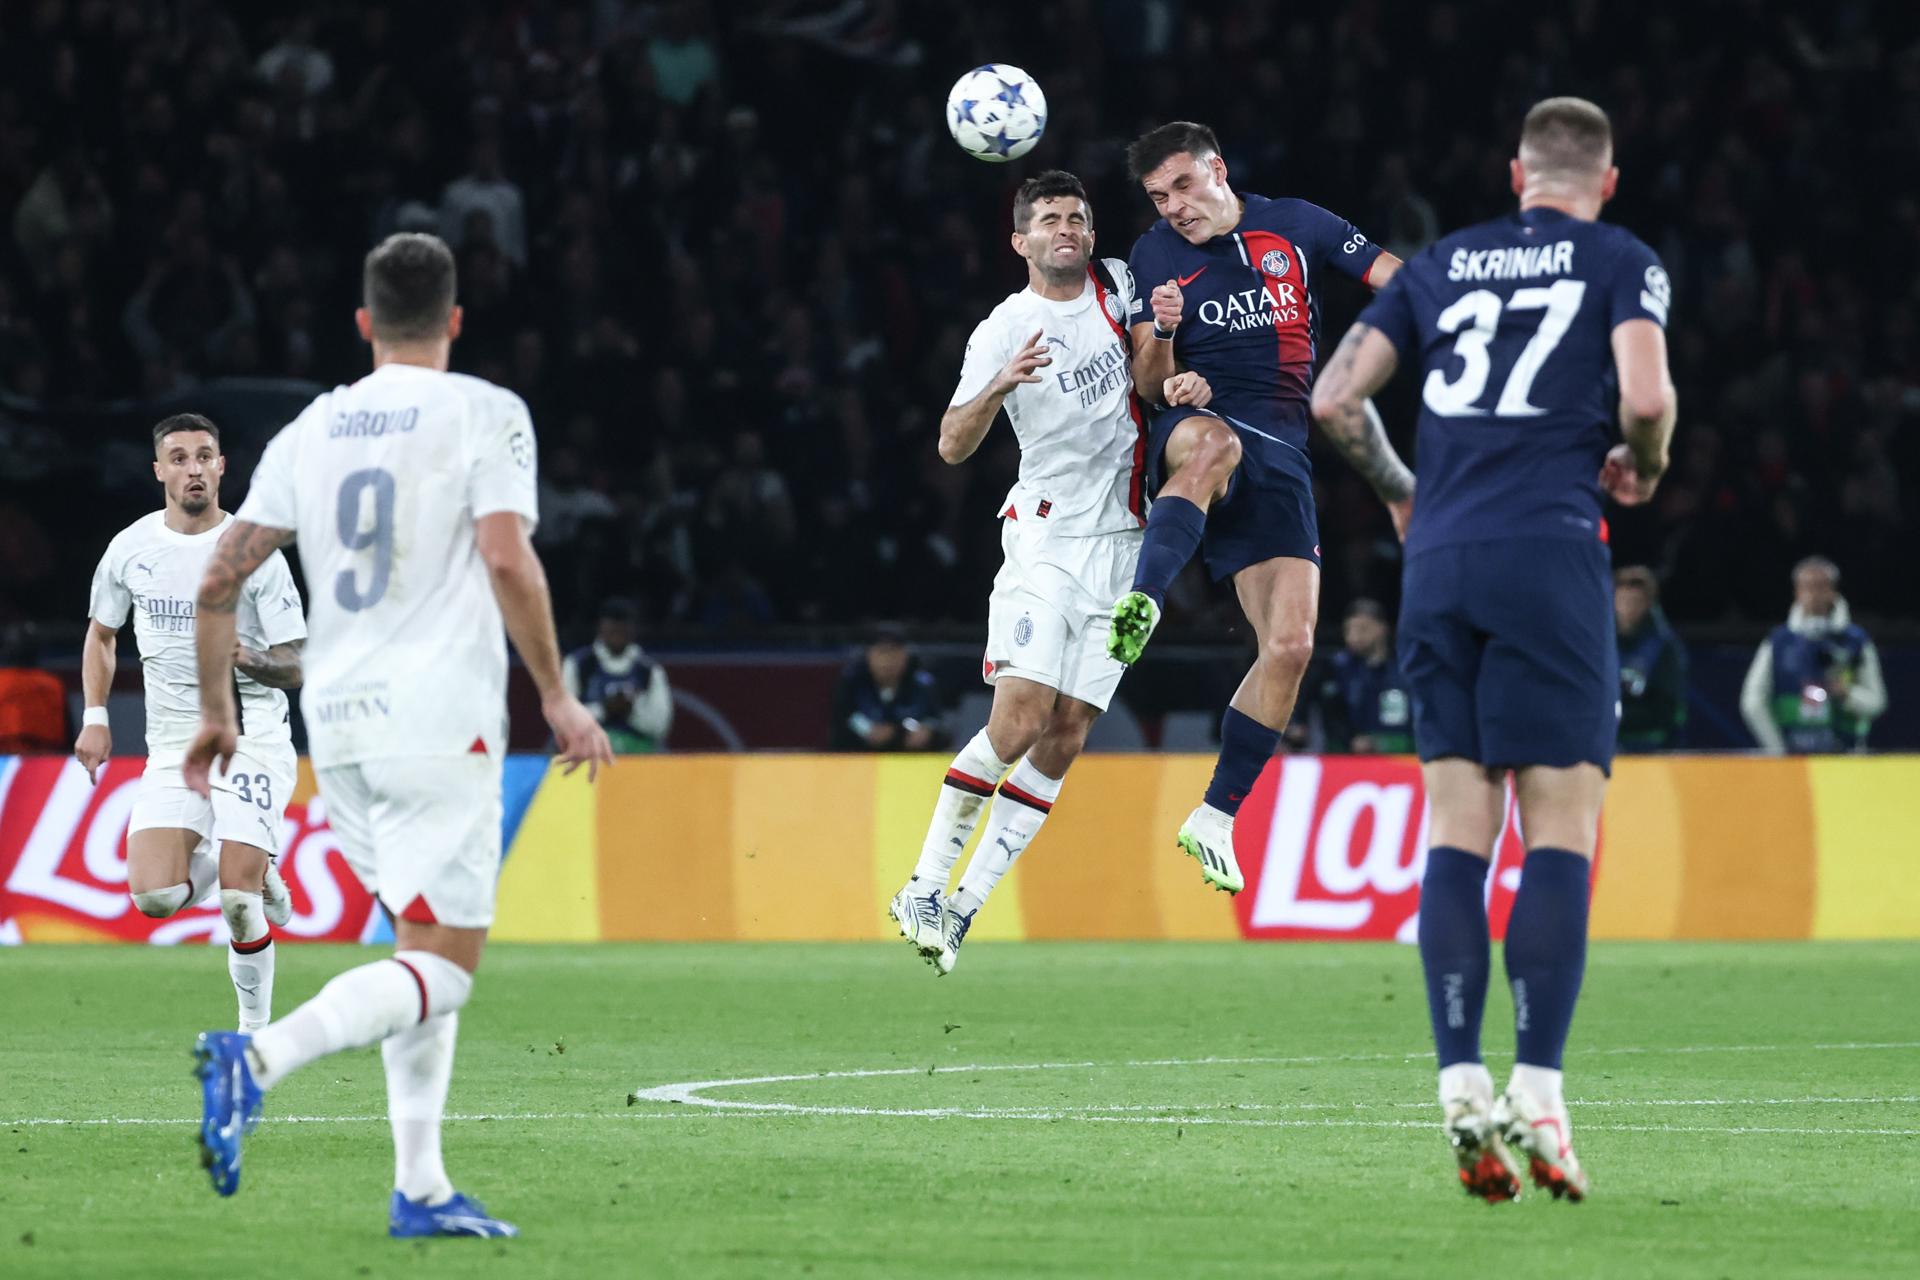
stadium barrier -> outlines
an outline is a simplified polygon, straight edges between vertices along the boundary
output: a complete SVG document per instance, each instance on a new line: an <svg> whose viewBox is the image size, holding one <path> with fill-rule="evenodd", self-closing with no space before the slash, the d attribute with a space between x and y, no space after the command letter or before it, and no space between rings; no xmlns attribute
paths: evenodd
<svg viewBox="0 0 1920 1280"><path fill-rule="evenodd" d="M565 778L536 755L506 761L502 890L495 937L516 940L861 940L895 936L882 911L915 860L945 757L738 755L627 758L590 787L583 772ZM1232 900L1208 891L1170 839L1208 778L1210 757L1136 755L1089 757L1076 766L1060 807L981 917L975 938L1090 939L1412 939L1425 840L1424 804L1417 766L1405 758L1290 757L1273 763L1247 801L1236 831L1249 889ZM1920 757L1786 759L1683 757L1621 760L1605 811L1592 917L1594 936L1615 939L1920 938L1920 874L1911 833L1920 827ZM95 787L71 759L0 756L0 941L225 941L224 921L211 907L156 921L133 911L125 892L125 830L143 759L113 759ZM338 941L387 939L387 923L341 857L306 761L283 827L282 862L296 911L283 937ZM1493 928L1500 936L1519 875L1522 849L1510 809L1491 883Z"/></svg>

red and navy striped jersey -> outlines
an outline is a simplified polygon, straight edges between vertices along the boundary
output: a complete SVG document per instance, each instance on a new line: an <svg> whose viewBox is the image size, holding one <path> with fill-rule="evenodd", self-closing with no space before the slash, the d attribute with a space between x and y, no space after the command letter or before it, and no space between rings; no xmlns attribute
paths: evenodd
<svg viewBox="0 0 1920 1280"><path fill-rule="evenodd" d="M1454 232L1412 257L1358 318L1394 343L1402 365L1416 367L1422 378L1415 465L1419 491L1406 541L1408 554L1451 543L1516 538L1594 539L1602 534L1602 499L1597 477L1616 434L1617 382L1611 343L1614 328L1629 320L1646 319L1665 328L1670 300L1670 280L1654 252L1624 228L1536 207Z"/></svg>
<svg viewBox="0 0 1920 1280"><path fill-rule="evenodd" d="M1310 422L1308 411L1320 320L1317 279L1329 267L1364 281L1381 250L1347 220L1299 199L1273 199L1242 193L1243 214L1234 231L1197 246L1188 242L1161 219L1138 239L1129 262L1139 287L1129 323L1151 323L1150 292L1170 279L1179 283L1184 299L1183 318L1174 340L1178 363L1205 376L1212 389L1212 409L1304 451Z"/></svg>

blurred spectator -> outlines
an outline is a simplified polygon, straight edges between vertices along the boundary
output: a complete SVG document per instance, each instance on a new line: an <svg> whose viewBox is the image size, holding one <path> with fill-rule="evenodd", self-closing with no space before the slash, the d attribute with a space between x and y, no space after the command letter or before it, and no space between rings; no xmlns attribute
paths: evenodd
<svg viewBox="0 0 1920 1280"><path fill-rule="evenodd" d="M0 754L62 753L70 748L67 732L64 687L59 677L37 667L36 645L25 627L12 627L0 639Z"/></svg>
<svg viewBox="0 0 1920 1280"><path fill-rule="evenodd" d="M591 644L566 655L563 661L563 675L567 691L581 700L601 724L617 754L647 753L664 749L673 714L672 696L666 671L647 656L636 641L639 612L633 601L614 597L602 604L596 638Z"/></svg>
<svg viewBox="0 0 1920 1280"><path fill-rule="evenodd" d="M924 751L944 746L939 690L933 676L907 648L902 632L895 628L882 628L864 651L843 670L834 695L830 748L837 751Z"/></svg>
<svg viewBox="0 0 1920 1280"><path fill-rule="evenodd" d="M1410 697L1394 651L1392 626L1382 604L1363 597L1350 604L1343 623L1343 646L1329 661L1315 695L1320 710L1326 751L1332 753L1375 754L1405 754L1414 751Z"/></svg>
<svg viewBox="0 0 1920 1280"><path fill-rule="evenodd" d="M1864 630L1851 622L1849 606L1838 590L1841 575L1836 564L1814 555L1801 561L1793 570L1794 603L1785 624L1775 628L1758 649L1744 683L1741 698L1742 715L1761 748L1768 753L1814 754L1864 750L1870 724L1888 705L1878 652Z"/></svg>
<svg viewBox="0 0 1920 1280"><path fill-rule="evenodd" d="M1658 583L1651 570L1643 566L1625 566L1615 572L1614 602L1621 685L1621 711L1617 749L1623 753L1667 751L1680 745L1686 721L1688 664L1684 646L1674 633L1658 603Z"/></svg>
<svg viewBox="0 0 1920 1280"><path fill-rule="evenodd" d="M484 237L504 254L517 270L526 268L528 251L524 196L519 187L503 174L498 144L490 138L479 141L472 147L470 171L447 185L440 204L440 229L442 237L458 251L464 249L484 227Z"/></svg>

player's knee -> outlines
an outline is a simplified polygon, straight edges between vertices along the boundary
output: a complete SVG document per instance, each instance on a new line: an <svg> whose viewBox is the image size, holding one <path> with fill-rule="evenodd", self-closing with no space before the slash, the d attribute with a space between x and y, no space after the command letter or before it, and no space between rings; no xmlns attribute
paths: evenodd
<svg viewBox="0 0 1920 1280"><path fill-rule="evenodd" d="M1313 656L1313 637L1310 630L1303 629L1298 631L1281 630L1267 637L1262 645L1261 660L1276 677L1297 682L1304 674Z"/></svg>
<svg viewBox="0 0 1920 1280"><path fill-rule="evenodd" d="M188 884L176 884L159 889L130 893L130 897L135 906L142 914L151 918L166 918L175 914L184 906L191 891Z"/></svg>
<svg viewBox="0 0 1920 1280"><path fill-rule="evenodd" d="M1242 447L1237 433L1224 423L1211 422L1200 432L1189 460L1189 465L1194 466L1215 482L1223 482L1239 464L1242 454Z"/></svg>
<svg viewBox="0 0 1920 1280"><path fill-rule="evenodd" d="M1084 751L1091 723L1057 718L1047 728L1034 749L1034 756L1044 755L1047 763L1061 771ZM1043 768L1051 776L1058 776L1057 772Z"/></svg>

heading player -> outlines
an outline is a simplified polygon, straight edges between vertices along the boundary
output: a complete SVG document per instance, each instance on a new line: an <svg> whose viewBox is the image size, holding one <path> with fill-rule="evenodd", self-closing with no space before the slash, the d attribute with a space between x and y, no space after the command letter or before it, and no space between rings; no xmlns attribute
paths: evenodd
<svg viewBox="0 0 1920 1280"><path fill-rule="evenodd" d="M1080 180L1054 170L1023 182L1013 203L1012 249L1028 263L1028 287L1004 300L972 333L958 386L941 421L940 457L956 465L973 455L1004 407L1021 448L1020 477L1000 507L1005 560L990 597L984 679L995 688L989 723L953 758L915 872L888 908L904 936L944 974L951 971L977 910L1043 824L1095 718L1108 706L1125 668L1107 654L1110 601L1133 574L1146 520L1144 418L1133 391L1132 346L1124 321L1136 297L1133 277L1123 261L1094 258L1093 213ZM1174 404L1206 404L1210 393L1204 379L1186 372L1156 383L1155 394ZM953 897L946 897L947 880L991 796L986 829Z"/></svg>
<svg viewBox="0 0 1920 1280"><path fill-rule="evenodd" d="M148 758L127 827L127 883L133 903L147 917L166 918L200 903L217 884L230 937L228 964L243 1033L270 1022L275 963L271 926L285 926L291 915L291 900L273 862L297 770L285 690L299 685L305 625L298 593L283 556L268 555L240 587L230 641L231 675L222 678L238 689L237 744L233 764L208 795L193 793L182 779L181 766L196 723L195 593L218 539L234 519L218 505L225 465L217 424L196 413L163 418L153 429L155 476L163 485L164 507L122 530L110 543L93 577L82 668L85 711L73 752L95 783L113 748L106 705L116 669L118 634L131 612L144 683Z"/></svg>
<svg viewBox="0 0 1920 1280"><path fill-rule="evenodd" d="M536 514L535 441L528 411L519 396L479 379L446 371L461 325L452 252L435 236L394 234L367 255L357 327L374 351L371 375L320 396L271 442L199 588L201 721L188 755L187 781L204 792L216 761L227 764L236 746L227 672L239 583L296 534L304 569L316 588L303 708L319 784L347 861L395 921L396 953L336 976L311 1000L255 1036L208 1031L194 1047L203 1089L202 1152L217 1191L230 1196L238 1186L242 1142L267 1091L300 1067L329 1053L381 1042L397 1168L388 1224L392 1236L516 1234L450 1185L442 1163L439 1131L452 1069L458 1011L467 1001L492 915L501 848L501 762L505 748L507 664L502 622L535 682L563 764L611 762L610 744L588 711L565 691L545 575L528 539Z"/></svg>
<svg viewBox="0 0 1920 1280"><path fill-rule="evenodd" d="M1135 244L1130 262L1136 279L1155 283L1150 299L1137 297L1132 315L1136 387L1150 400L1178 368L1200 373L1213 387L1212 405L1167 403L1154 417L1147 459L1160 478L1132 589L1113 606L1109 652L1127 665L1137 661L1159 619L1167 589L1199 548L1215 581L1230 579L1258 641L1258 657L1223 713L1219 759L1205 797L1177 834L1178 847L1197 860L1207 883L1232 894L1245 887L1232 844L1234 819L1286 727L1312 653L1320 577L1320 549L1308 453L1309 400L1320 320L1314 279L1330 267L1379 289L1401 265L1347 221L1306 201L1234 193L1214 133L1203 125L1181 121L1155 128L1128 147L1128 166L1162 216Z"/></svg>
<svg viewBox="0 0 1920 1280"><path fill-rule="evenodd" d="M1648 500L1666 467L1677 405L1665 353L1670 279L1651 250L1626 230L1597 220L1617 186L1609 119L1594 103L1567 97L1542 100L1526 116L1510 180L1520 211L1449 235L1414 257L1341 341L1314 395L1314 416L1390 505L1414 499L1414 482L1363 403L1406 360L1424 373L1417 441L1418 492L1407 527L1399 648L1432 817L1418 924L1446 1125L1467 1191L1494 1202L1520 1193L1515 1149L1527 1156L1535 1184L1577 1201L1589 1184L1572 1150L1560 1068L1585 962L1591 855L1617 731L1619 681L1602 493L1627 506ZM1516 1067L1498 1101L1478 1043L1490 967L1484 883L1504 814L1504 778L1511 769L1528 852L1506 932L1505 960L1516 1012ZM1616 418L1625 443L1610 447Z"/></svg>

